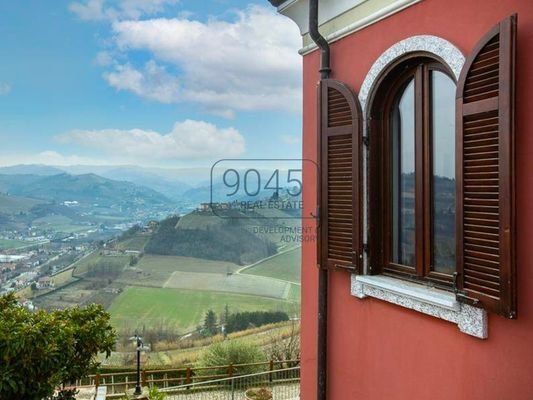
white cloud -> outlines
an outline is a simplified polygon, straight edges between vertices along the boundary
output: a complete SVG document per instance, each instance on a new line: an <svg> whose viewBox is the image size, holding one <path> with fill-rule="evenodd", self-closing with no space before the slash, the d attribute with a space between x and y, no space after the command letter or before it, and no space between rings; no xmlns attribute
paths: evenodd
<svg viewBox="0 0 533 400"><path fill-rule="evenodd" d="M127 130L110 129L102 130L76 130L57 137L58 142L65 144L74 144L85 148L103 152L110 159L122 162L133 162L139 164L155 164L163 160L178 162L188 160L211 160L219 158L240 156L245 150L245 140L239 132L233 128L220 129L213 124L201 121L187 120L183 122L176 122L170 133L164 134L153 131L137 129Z"/></svg>
<svg viewBox="0 0 533 400"><path fill-rule="evenodd" d="M106 19L106 14L103 7L105 0L87 0L87 2L85 3L76 2L69 5L69 10L74 13L80 18L84 20L101 20Z"/></svg>
<svg viewBox="0 0 533 400"><path fill-rule="evenodd" d="M69 6L70 11L74 13L83 20L92 21L130 19L137 19L144 15L153 15L164 11L167 6L177 4L178 0L115 0L111 6L110 1L104 0L85 0L71 3Z"/></svg>
<svg viewBox="0 0 533 400"><path fill-rule="evenodd" d="M0 96L6 95L10 93L12 89L12 86L8 84L6 84L0 83Z"/></svg>
<svg viewBox="0 0 533 400"><path fill-rule="evenodd" d="M96 65L100 66L105 67L112 65L114 62L112 55L109 52L105 51L100 51L96 56L94 61Z"/></svg>
<svg viewBox="0 0 533 400"><path fill-rule="evenodd" d="M184 17L121 21L113 22L114 40L119 51L126 53L139 50L150 52L155 60L141 68L127 64L116 66L115 70L107 73L105 77L109 84L118 89L131 91L142 97L163 102L194 102L219 115L231 116L235 110L286 110L297 112L301 111L301 57L296 53L301 44L298 29L290 20L277 14L272 7L251 6L244 10L237 12L235 21L230 22L214 19L202 22ZM174 66L180 74L171 75L162 65L166 63ZM163 95L161 85L170 85Z"/></svg>
<svg viewBox="0 0 533 400"><path fill-rule="evenodd" d="M149 61L142 70L137 70L128 64L124 65L117 65L113 72L104 73L104 77L109 85L119 90L128 90L144 98L164 103L172 103L178 101L180 91L179 82L177 78L167 73L165 68L158 65L153 61Z"/></svg>
<svg viewBox="0 0 533 400"><path fill-rule="evenodd" d="M282 135L280 136L282 143L289 145L292 145L301 144L301 136L299 135Z"/></svg>

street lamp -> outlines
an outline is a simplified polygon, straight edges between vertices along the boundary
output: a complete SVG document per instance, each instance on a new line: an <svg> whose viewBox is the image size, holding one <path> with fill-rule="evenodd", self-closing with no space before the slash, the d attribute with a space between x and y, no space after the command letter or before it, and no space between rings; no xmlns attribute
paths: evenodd
<svg viewBox="0 0 533 400"><path fill-rule="evenodd" d="M136 387L134 393L135 396L140 396L142 393L142 391L140 379L140 355L141 351L148 350L149 350L149 347L144 345L142 338L136 334L134 335L136 336L130 337L130 340L134 341L136 343L137 359L137 380Z"/></svg>

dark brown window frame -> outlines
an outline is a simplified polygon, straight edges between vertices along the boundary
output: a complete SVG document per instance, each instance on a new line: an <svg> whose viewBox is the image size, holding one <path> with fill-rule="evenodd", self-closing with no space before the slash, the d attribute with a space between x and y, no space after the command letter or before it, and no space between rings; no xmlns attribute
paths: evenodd
<svg viewBox="0 0 533 400"><path fill-rule="evenodd" d="M432 209L431 205L432 195L432 181L431 104L430 71L442 71L457 84L455 77L442 60L431 54L419 52L410 54L399 59L385 71L378 80L370 100L369 135L372 139L369 162L369 195L373 200L370 206L370 264L369 273L374 274L383 274L405 279L424 282L450 290L454 287L454 275L432 270ZM415 101L415 247L416 251L415 268L391 262L392 223L391 212L392 169L390 153L391 145L391 134L390 113L397 97L411 79L414 79Z"/></svg>
<svg viewBox="0 0 533 400"><path fill-rule="evenodd" d="M374 275L384 273L386 254L384 250L384 235L385 195L391 184L384 185L384 161L390 158L385 145L384 135L389 119L385 107L398 76L409 73L409 69L421 64L438 64L456 84L455 112L456 214L456 272L451 276L432 273L423 278L409 271L394 270L393 275L405 279L412 279L454 290L458 302L479 307L512 319L517 317L515 155L515 98L517 14L505 18L484 35L467 58L457 80L445 61L434 54L425 51L409 53L391 63L376 79L368 97L365 117L361 113L361 108L355 92L345 83L331 79L321 81L319 88L319 150L318 157L320 168L317 203L320 234L317 243L319 266L323 269L348 271L353 273ZM366 171L368 243L362 243L363 234L363 146L370 149ZM423 151L417 158L420 166L429 162ZM335 137L343 143L332 143L328 150L328 140ZM363 120L366 125L367 136L361 136ZM364 253L368 254L366 269L363 265ZM422 259L425 272L430 263ZM421 119L420 127L431 121ZM419 185L424 185L424 180L419 178ZM427 115L429 102L425 101ZM332 196L333 202L328 202L328 196Z"/></svg>

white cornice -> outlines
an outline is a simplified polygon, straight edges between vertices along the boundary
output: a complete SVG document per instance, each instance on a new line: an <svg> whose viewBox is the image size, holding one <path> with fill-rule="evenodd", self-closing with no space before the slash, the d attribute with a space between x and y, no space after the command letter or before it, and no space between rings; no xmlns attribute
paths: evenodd
<svg viewBox="0 0 533 400"><path fill-rule="evenodd" d="M297 2L299 0L288 0L284 2L279 6L277 8L278 12L282 13Z"/></svg>
<svg viewBox="0 0 533 400"><path fill-rule="evenodd" d="M319 8L318 15L318 22L320 26L332 20L346 12L370 0L320 0L318 4ZM302 36L309 32L309 19L308 15L309 5L309 0L287 0L277 7L278 12L292 19L298 26Z"/></svg>
<svg viewBox="0 0 533 400"><path fill-rule="evenodd" d="M397 0L389 5L380 9L379 11L373 13L329 34L325 36L326 40L331 43L344 37L352 33L362 29L400 11L423 0ZM317 45L313 43L304 47L298 52L302 55L307 54L317 49Z"/></svg>

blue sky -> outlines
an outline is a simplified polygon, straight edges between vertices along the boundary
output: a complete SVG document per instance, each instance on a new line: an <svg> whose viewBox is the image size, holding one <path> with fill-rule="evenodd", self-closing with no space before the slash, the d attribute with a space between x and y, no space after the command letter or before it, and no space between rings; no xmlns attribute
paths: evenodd
<svg viewBox="0 0 533 400"><path fill-rule="evenodd" d="M129 164L176 167L209 164L214 160L227 157L266 158L299 158L301 153L301 60L297 52L300 42L298 29L292 22L276 14L266 1L210 0L92 0L62 1L25 0L14 2L2 2L0 9L0 51L3 56L0 65L0 165L43 163L55 165L82 164Z"/></svg>

